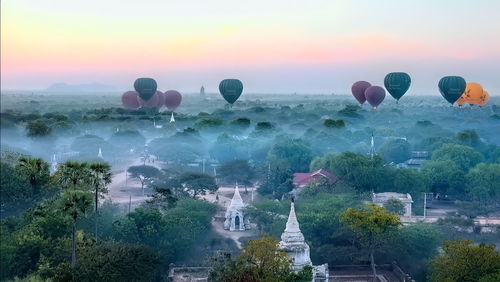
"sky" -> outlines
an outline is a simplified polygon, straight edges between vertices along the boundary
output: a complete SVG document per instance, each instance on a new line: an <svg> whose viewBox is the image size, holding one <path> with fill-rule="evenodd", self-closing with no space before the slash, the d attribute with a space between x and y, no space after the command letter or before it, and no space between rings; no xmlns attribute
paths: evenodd
<svg viewBox="0 0 500 282"><path fill-rule="evenodd" d="M411 92L418 94L438 94L437 85L440 78L447 75L461 75L469 82L479 82L492 95L500 96L500 0L301 0L254 0L250 1L220 0L94 0L78 1L56 0L1 0L1 90L32 90L43 89L54 83L82 84L95 82L115 86L123 90L131 89L136 77L152 77L156 79L160 90L177 89L182 92L196 92L202 84L210 92L216 92L219 81L225 78L238 78L243 81L246 93L349 93L351 84L358 80L366 80L381 86L386 73L396 71L408 72L412 78Z"/></svg>

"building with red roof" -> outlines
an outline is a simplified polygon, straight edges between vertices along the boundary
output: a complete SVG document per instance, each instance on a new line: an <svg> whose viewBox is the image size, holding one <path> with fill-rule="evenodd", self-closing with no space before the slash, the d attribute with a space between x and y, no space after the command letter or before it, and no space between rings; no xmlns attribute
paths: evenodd
<svg viewBox="0 0 500 282"><path fill-rule="evenodd" d="M293 176L293 183L296 188L302 188L306 186L312 182L317 181L323 178L327 179L327 181L331 184L335 183L337 181L337 177L334 175L323 169L319 169L319 170L313 172L307 173L294 173Z"/></svg>

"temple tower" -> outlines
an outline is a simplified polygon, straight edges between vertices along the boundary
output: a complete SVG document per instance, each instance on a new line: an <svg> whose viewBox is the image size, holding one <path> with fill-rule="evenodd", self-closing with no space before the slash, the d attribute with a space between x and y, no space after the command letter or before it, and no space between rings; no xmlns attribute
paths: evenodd
<svg viewBox="0 0 500 282"><path fill-rule="evenodd" d="M301 232L295 213L294 202L292 201L289 215L285 230L281 236L281 240L279 244L280 248L285 251L292 260L292 269L297 272L307 265L312 265L310 257L310 249L307 243L305 242L303 234Z"/></svg>
<svg viewBox="0 0 500 282"><path fill-rule="evenodd" d="M247 221L248 221L244 215L244 209L245 205L240 195L238 185L236 185L234 194L230 204L226 211L224 225L224 229L232 231L243 231L249 229L249 225Z"/></svg>

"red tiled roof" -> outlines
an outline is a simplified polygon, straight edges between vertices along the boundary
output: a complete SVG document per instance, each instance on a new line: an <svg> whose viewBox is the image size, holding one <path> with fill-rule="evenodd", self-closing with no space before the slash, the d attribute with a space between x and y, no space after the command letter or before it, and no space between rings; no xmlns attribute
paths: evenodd
<svg viewBox="0 0 500 282"><path fill-rule="evenodd" d="M316 171L308 173L294 173L293 176L293 184L298 187L301 188L307 185L313 181L321 179L322 177L326 177L327 178L329 183L334 183L337 179L338 178L334 175L325 170L321 169Z"/></svg>

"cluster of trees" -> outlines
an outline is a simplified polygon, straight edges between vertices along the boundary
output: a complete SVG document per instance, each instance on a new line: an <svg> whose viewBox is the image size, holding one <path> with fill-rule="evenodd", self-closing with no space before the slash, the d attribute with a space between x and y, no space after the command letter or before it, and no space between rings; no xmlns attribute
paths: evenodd
<svg viewBox="0 0 500 282"><path fill-rule="evenodd" d="M44 281L49 278L53 281L146 281L161 280L167 273L169 263L182 259L198 244L210 228L211 219L216 210L213 204L172 193L170 189L162 187L155 189L152 199L130 213L125 214L115 205L109 202L100 203L107 192L106 186L111 182L110 166L105 163L85 163L70 161L60 164L56 171L51 174L46 163L40 159L25 157L18 160L15 166L2 162L2 219L0 223L0 256L1 280L21 278ZM10 207L23 204L25 210L12 210ZM5 218L5 211L17 216ZM190 188L197 185L189 184L193 179L185 181ZM9 194L8 203L4 196Z"/></svg>

